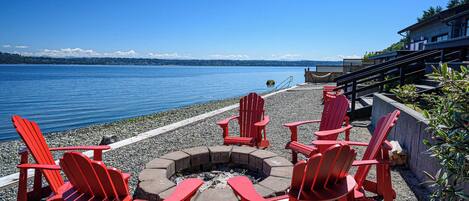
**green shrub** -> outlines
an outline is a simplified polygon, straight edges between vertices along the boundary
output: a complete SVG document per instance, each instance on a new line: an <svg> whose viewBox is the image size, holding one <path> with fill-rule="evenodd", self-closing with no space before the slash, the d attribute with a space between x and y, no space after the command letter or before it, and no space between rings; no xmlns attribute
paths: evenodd
<svg viewBox="0 0 469 201"><path fill-rule="evenodd" d="M432 200L462 200L469 199L468 195L464 194L464 183L469 182L469 83L469 75L467 67L462 67L460 72L449 69L446 64L441 64L440 69L434 68L433 76L442 83L442 95L434 96L428 96L428 101L431 102L431 109L425 110L424 115L429 121L429 125L428 129L432 135L432 141L424 140L424 144L428 145L431 156L437 159L440 163L442 167L435 176L426 173L430 179L427 183L436 189L432 193Z"/></svg>
<svg viewBox="0 0 469 201"><path fill-rule="evenodd" d="M403 102L404 104L408 104L412 105L413 109L417 108L416 107L416 102L418 97L419 97L417 93L417 88L414 86L416 85L405 85L401 86L397 86L396 88L392 89L391 88L391 92L395 94L397 98Z"/></svg>

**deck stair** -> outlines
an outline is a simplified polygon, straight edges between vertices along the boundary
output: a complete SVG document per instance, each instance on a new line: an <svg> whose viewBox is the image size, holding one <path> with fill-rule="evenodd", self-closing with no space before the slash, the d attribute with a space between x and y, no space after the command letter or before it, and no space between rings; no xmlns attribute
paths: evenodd
<svg viewBox="0 0 469 201"><path fill-rule="evenodd" d="M458 54L453 51L441 50L424 50L411 53L380 64L373 65L363 69L338 77L334 80L337 84L338 90L343 90L345 95L349 97L350 101L350 108L349 115L353 119L371 116L371 109L373 102L373 93L378 92L384 92L385 85L394 84L415 84L419 93L426 93L434 91L440 87L438 82L427 76L428 71L426 67L428 63L437 63L441 61L454 61L458 59L453 56Z"/></svg>

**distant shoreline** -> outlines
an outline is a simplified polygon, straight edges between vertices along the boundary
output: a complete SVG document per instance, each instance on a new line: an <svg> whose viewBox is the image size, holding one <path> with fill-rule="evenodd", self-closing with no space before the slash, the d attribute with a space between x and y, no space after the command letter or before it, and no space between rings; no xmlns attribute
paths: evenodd
<svg viewBox="0 0 469 201"><path fill-rule="evenodd" d="M43 64L45 65L49 64L60 65L132 65L147 66L151 65L162 66L266 66L273 67L271 66L288 67L308 67L320 65L337 65L342 63L342 61L325 61L303 60L294 61L274 60L214 60L192 59L188 60L168 59L137 58L122 58L100 57L65 58L47 57L41 57L23 56L18 54L4 53L0 52L0 64L32 64L39 65Z"/></svg>

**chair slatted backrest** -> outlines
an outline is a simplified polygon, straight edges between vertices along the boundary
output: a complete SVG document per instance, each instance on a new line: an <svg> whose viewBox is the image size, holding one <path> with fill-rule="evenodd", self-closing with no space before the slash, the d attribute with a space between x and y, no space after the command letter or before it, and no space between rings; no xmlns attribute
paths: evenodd
<svg viewBox="0 0 469 201"><path fill-rule="evenodd" d="M108 198L107 193L103 187L98 175L91 164L91 160L85 156L80 153L74 152L66 152L60 162L60 164L65 174L73 186L78 192L93 196L100 198Z"/></svg>
<svg viewBox="0 0 469 201"><path fill-rule="evenodd" d="M325 152L316 154L310 157L307 162L301 161L296 164L294 168L293 177L291 187L294 193L297 192L300 197L302 191L320 191L332 186L345 178L356 156L356 152L347 145L334 145L327 149ZM301 177L301 186L300 183L298 177Z"/></svg>
<svg viewBox="0 0 469 201"><path fill-rule="evenodd" d="M81 153L75 152L66 152L60 162L62 168L73 187L79 192L86 195L104 199L106 198L111 200L115 198L123 198L129 196L128 189L121 172L114 168L107 168L101 161L93 161Z"/></svg>
<svg viewBox="0 0 469 201"><path fill-rule="evenodd" d="M320 124L319 129L320 131L336 129L342 127L345 118L349 107L348 99L343 95L339 95L337 96L331 99L331 100L324 103L324 107L323 110ZM336 138L332 138L334 139L329 139L332 140L336 140ZM328 139L320 139L323 140L330 140Z"/></svg>
<svg viewBox="0 0 469 201"><path fill-rule="evenodd" d="M259 133L254 125L256 123L262 120L264 115L264 99L260 96L255 93L251 93L246 96L240 99L239 121L240 129L240 137L251 137L256 139L261 136L257 136Z"/></svg>
<svg viewBox="0 0 469 201"><path fill-rule="evenodd" d="M55 162L43 135L37 123L33 121L30 121L15 114L12 118L13 125L27 147L29 151L35 160L37 164L44 164L55 165ZM50 187L53 192L57 193L60 186L64 184L63 178L61 176L59 170L40 170L48 182Z"/></svg>
<svg viewBox="0 0 469 201"><path fill-rule="evenodd" d="M377 159L378 154L382 151L382 145L387 138L387 136L396 123L400 114L400 110L395 110L380 118L374 131L371 139L363 156L362 160L370 160ZM371 165L366 165L364 166L359 166L355 175L355 179L357 182L358 186L361 186L366 178Z"/></svg>

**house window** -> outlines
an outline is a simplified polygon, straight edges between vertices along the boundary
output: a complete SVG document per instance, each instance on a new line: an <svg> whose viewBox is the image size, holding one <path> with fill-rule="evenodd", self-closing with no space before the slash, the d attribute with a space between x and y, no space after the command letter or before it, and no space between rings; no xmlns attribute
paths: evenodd
<svg viewBox="0 0 469 201"><path fill-rule="evenodd" d="M433 42L438 42L446 40L448 40L448 33L444 33L446 34L436 35L438 36L433 36L431 40Z"/></svg>
<svg viewBox="0 0 469 201"><path fill-rule="evenodd" d="M424 50L425 46L425 45L427 42L427 40L421 39L423 40L415 41L411 42L410 47L409 49L414 51L423 50Z"/></svg>

